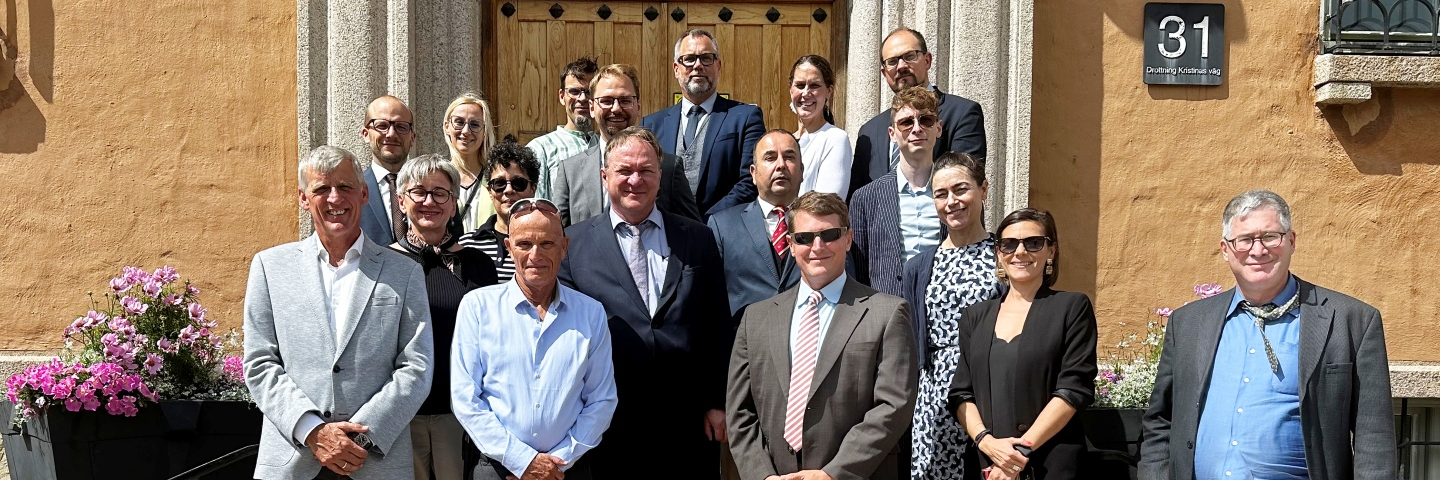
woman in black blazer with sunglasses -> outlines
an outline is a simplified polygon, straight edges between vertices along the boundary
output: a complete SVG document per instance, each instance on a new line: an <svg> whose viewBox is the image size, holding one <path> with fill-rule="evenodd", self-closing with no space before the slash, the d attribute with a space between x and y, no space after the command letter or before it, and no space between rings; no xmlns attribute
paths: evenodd
<svg viewBox="0 0 1440 480"><path fill-rule="evenodd" d="M1086 449L1082 426L1076 412L1093 402L1096 373L1096 321L1090 299L1082 293L1051 290L1059 269L1057 236L1053 217L1046 211L1026 208L1011 213L997 226L997 274L1006 284L1000 298L969 306L960 319L960 344L965 354L952 383L949 399L961 423L979 446L981 463L989 467L988 480L1028 479L1065 480L1078 478L1081 456Z"/></svg>

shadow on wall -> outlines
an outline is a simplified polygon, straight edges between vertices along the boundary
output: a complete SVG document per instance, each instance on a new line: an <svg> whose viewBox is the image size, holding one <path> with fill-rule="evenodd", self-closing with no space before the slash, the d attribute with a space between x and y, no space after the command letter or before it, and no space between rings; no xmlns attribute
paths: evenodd
<svg viewBox="0 0 1440 480"><path fill-rule="evenodd" d="M0 153L33 153L45 139L46 121L37 103L21 82L20 75L26 73L37 91L47 103L53 103L54 13L51 0L33 0L29 2L29 50L24 62L20 62L20 52L18 48L18 14L15 0L5 0L6 17L3 30L0 30L0 129L6 133L0 136ZM21 72L22 65L26 72Z"/></svg>
<svg viewBox="0 0 1440 480"><path fill-rule="evenodd" d="M1440 93L1418 89L1374 88L1372 99L1361 104L1322 107L1320 111L1334 133L1336 140L1359 172L1368 175L1401 175L1405 163L1440 164L1440 155L1436 155L1432 143L1420 142L1386 141L1387 138L1432 138L1440 116Z"/></svg>

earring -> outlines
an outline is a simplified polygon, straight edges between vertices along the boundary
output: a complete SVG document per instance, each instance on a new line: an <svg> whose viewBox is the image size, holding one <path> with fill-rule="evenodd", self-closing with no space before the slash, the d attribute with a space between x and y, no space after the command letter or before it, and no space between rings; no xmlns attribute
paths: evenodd
<svg viewBox="0 0 1440 480"><path fill-rule="evenodd" d="M1044 275L1053 275L1053 259L1046 259L1046 265L1044 271Z"/></svg>
<svg viewBox="0 0 1440 480"><path fill-rule="evenodd" d="M1007 277L1005 271L1003 267L997 267L995 271L995 275L998 281L1006 281Z"/></svg>

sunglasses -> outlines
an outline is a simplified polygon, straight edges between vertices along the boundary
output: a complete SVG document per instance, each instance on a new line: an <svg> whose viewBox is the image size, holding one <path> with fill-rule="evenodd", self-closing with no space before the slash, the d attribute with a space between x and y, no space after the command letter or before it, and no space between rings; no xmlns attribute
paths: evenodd
<svg viewBox="0 0 1440 480"><path fill-rule="evenodd" d="M489 188L497 194L504 192L507 186L512 187L515 191L520 192L527 191L532 184L530 180L522 177L518 177L508 180L501 178L493 178L488 183Z"/></svg>
<svg viewBox="0 0 1440 480"><path fill-rule="evenodd" d="M536 210L551 213L558 214L558 207L550 201L543 198L533 197L524 199L514 202L510 208L510 213L512 219L520 216L525 213Z"/></svg>
<svg viewBox="0 0 1440 480"><path fill-rule="evenodd" d="M1038 252L1053 241L1048 237L1042 236L1033 236L1021 239L1017 238L1002 238L998 240L997 245L1000 252L1004 254L1014 254L1023 243L1024 249L1029 252Z"/></svg>
<svg viewBox="0 0 1440 480"><path fill-rule="evenodd" d="M823 241L829 243L837 241L848 228L846 227L837 227L815 232L795 232L790 234L791 240L797 244L808 246L812 244L817 237Z"/></svg>
<svg viewBox="0 0 1440 480"><path fill-rule="evenodd" d="M938 120L938 116L933 114L926 114L918 116L918 121L922 128L928 129L934 127ZM904 117L895 122L896 127L902 130L908 130L912 128L917 121L917 117Z"/></svg>

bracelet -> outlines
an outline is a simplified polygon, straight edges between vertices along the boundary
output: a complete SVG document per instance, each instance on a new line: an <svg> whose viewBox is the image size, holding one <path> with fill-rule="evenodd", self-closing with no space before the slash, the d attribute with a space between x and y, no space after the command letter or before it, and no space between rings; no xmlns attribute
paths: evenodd
<svg viewBox="0 0 1440 480"><path fill-rule="evenodd" d="M988 429L984 429L978 434L974 437L974 441L977 445L987 436L992 436L992 432Z"/></svg>

